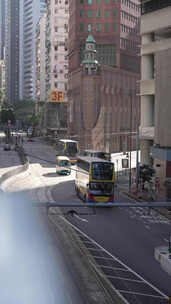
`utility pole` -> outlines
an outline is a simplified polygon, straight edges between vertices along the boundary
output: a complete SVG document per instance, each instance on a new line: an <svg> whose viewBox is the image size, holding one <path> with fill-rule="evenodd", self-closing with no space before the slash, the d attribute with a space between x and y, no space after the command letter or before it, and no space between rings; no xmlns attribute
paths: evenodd
<svg viewBox="0 0 171 304"><path fill-rule="evenodd" d="M129 191L131 194L132 178L132 173L131 169L132 159L131 160L132 154L131 156L132 148L132 94L130 93L129 97L130 95L130 127L129 142Z"/></svg>
<svg viewBox="0 0 171 304"><path fill-rule="evenodd" d="M139 184L139 130L138 119L137 121L137 127L136 142L136 193L138 192Z"/></svg>
<svg viewBox="0 0 171 304"><path fill-rule="evenodd" d="M136 142L136 193L138 192L139 180L139 133L137 129Z"/></svg>

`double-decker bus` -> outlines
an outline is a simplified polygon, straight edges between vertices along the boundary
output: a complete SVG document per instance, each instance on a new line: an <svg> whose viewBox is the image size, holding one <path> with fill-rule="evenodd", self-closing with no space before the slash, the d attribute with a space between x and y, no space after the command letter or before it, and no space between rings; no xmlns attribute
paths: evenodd
<svg viewBox="0 0 171 304"><path fill-rule="evenodd" d="M76 163L77 159L77 155L79 151L79 147L78 142L73 140L67 139L59 139L57 143L56 150L56 156L67 156L69 158L72 165Z"/></svg>
<svg viewBox="0 0 171 304"><path fill-rule="evenodd" d="M77 159L77 167L75 181L75 189L78 196L86 202L99 202L108 203L106 202L112 203L114 200L114 187L115 175L114 164L111 162L97 158L93 157L89 157L79 156Z"/></svg>
<svg viewBox="0 0 171 304"><path fill-rule="evenodd" d="M83 150L81 154L84 156L96 157L102 159L109 161L111 161L111 154L107 152L98 151L94 150Z"/></svg>

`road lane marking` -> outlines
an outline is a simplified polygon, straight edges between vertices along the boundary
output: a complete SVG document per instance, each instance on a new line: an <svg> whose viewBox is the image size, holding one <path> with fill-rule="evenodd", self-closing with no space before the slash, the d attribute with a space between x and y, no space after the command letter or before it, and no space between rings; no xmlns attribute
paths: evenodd
<svg viewBox="0 0 171 304"><path fill-rule="evenodd" d="M139 283L143 284L145 283L141 280L140 282L140 280L136 280L122 277L107 275L106 274L107 277L113 279L117 279L125 281L125 280L128 281Z"/></svg>
<svg viewBox="0 0 171 304"><path fill-rule="evenodd" d="M110 262L110 260L113 261L113 260L114 259L105 257L95 256L93 255L94 258L99 259L109 260Z"/></svg>
<svg viewBox="0 0 171 304"><path fill-rule="evenodd" d="M72 224L66 219L62 216L61 217L61 218L77 231L84 236L90 240L103 251L111 257L116 261L126 268L128 270L135 275L149 286L162 296L162 298L169 299L169 297L162 292L156 287L152 284L147 281L140 275L133 270L128 266L125 264L118 258L109 252L99 244L90 237L83 232L78 228Z"/></svg>
<svg viewBox="0 0 171 304"><path fill-rule="evenodd" d="M97 267L99 267L109 269L114 269L115 270L128 272L129 271L122 268L117 267L113 267L104 265L97 265ZM100 256L99 258L101 259ZM93 257L94 257L94 256L93 255Z"/></svg>
<svg viewBox="0 0 171 304"><path fill-rule="evenodd" d="M100 248L88 247L87 248L88 250L97 251L101 251L101 249Z"/></svg>
<svg viewBox="0 0 171 304"><path fill-rule="evenodd" d="M143 296L152 297L163 299L163 297L162 296L158 296L149 294L142 293L129 291L119 290L118 289L119 292L133 294L139 295ZM169 299L168 297L167 299Z"/></svg>

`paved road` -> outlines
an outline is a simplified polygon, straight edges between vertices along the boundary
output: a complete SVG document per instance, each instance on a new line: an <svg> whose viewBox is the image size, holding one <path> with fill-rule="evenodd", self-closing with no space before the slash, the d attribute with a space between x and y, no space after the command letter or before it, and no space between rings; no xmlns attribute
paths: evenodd
<svg viewBox="0 0 171 304"><path fill-rule="evenodd" d="M19 159L18 154L15 150L14 152L14 148L13 144L10 151L4 151L4 137L5 137L3 132L0 132L0 176L9 171L16 168L17 167L21 164Z"/></svg>
<svg viewBox="0 0 171 304"><path fill-rule="evenodd" d="M68 220L83 232L103 247L111 254L117 257L134 271L143 277L147 281L157 287L158 290L169 296L171 293L171 279L160 267L154 258L154 249L155 247L164 243L167 244L171 231L171 227L170 223L159 215L152 211L150 216L143 208L114 208L112 209L98 209L96 216L82 216L89 221L87 222L78 220L74 218L68 217ZM57 201L64 202L75 202L80 200L75 196L73 180L59 185L53 188L53 198ZM136 296L137 303L154 303L167 303L167 301L162 302L160 298L156 298L156 294L153 293L154 297L148 296L137 297L136 292L141 294L145 293L149 295L152 293L148 288L133 288L133 299ZM119 201L130 201L125 196L120 195ZM80 208L80 213L86 211ZM92 211L88 209L87 212L89 213ZM65 211L70 210L67 207ZM160 292L158 292L158 296L160 296ZM134 303L132 299L130 303Z"/></svg>
<svg viewBox="0 0 171 304"><path fill-rule="evenodd" d="M138 303L167 303L164 299L162 293L168 297L171 292L171 278L165 272L160 269L160 265L154 260L154 247L161 245L166 244L171 231L170 223L166 220L153 212L151 215L145 214L143 208L115 208L111 209L102 209L98 210L96 216L83 216L89 222L82 222L77 219L69 217L68 218L74 225L87 235L86 237L91 238L91 242L95 242L106 250L108 255L112 255L112 257L118 257L124 263L124 267L129 267L141 276L143 281L152 283L157 289L156 294L146 287L142 286L141 292L138 288L138 294L132 289L134 300ZM22 184L18 180L18 189L24 189L31 196L34 192L33 199L38 199L39 193L42 197L42 190L48 194L53 186L52 194L55 201L66 202L75 202L80 200L75 196L73 180L74 171L70 177L57 177L55 173L55 152L53 148L36 141L33 143L25 143L25 149L29 155L32 169L34 170L36 184L29 175L27 181ZM124 201L128 201L128 199L120 195L119 200ZM134 280L139 280L134 278L129 278L135 286ZM16 182L13 188L11 185L11 191L15 190ZM88 214L92 212L92 209L87 209ZM143 296L143 292L148 295ZM28 183L30 177L30 185ZM134 303L132 299L130 303ZM70 210L66 208L65 211Z"/></svg>
<svg viewBox="0 0 171 304"><path fill-rule="evenodd" d="M41 159L42 167L39 163L40 159L43 157L52 161L54 153L48 146L34 142L34 144L25 144L32 163L27 173L23 173L9 179L3 184L3 189L7 192L12 192L12 196L0 198L4 204L0 204L0 230L6 237L4 243L4 238L0 238L0 260L3 264L1 270L0 302L5 303L24 303L24 304L41 302L42 303L55 304L57 298L60 303L66 304L70 303L79 304L83 304L87 295L83 295L79 288L73 273L72 265L67 260L66 254L57 238L55 227L48 221L43 210L29 208L29 201L47 201L46 193L54 175L57 179L55 172L55 167L54 163L47 167L47 162ZM3 161L5 158L6 171L10 169L11 158L3 151ZM15 161L18 162L18 157L15 153ZM35 160L35 156L39 156L39 161ZM12 231L8 231L8 227L12 227ZM53 186L57 181L53 181ZM15 294L15 300L14 298L13 290Z"/></svg>

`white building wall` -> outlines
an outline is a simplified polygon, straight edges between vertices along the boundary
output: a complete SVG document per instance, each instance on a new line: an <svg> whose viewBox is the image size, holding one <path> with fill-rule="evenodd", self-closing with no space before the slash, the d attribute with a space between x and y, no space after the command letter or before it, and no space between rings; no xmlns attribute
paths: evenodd
<svg viewBox="0 0 171 304"><path fill-rule="evenodd" d="M50 36L51 46L49 54L50 58L50 79L49 77L50 85L50 91L56 90L64 92L64 101L67 102L67 96L68 74L68 56L67 58L68 52L67 48L68 32L69 8L68 1L62 0L56 4L56 0L51 0L50 5L51 10L51 14L49 19L50 25Z"/></svg>
<svg viewBox="0 0 171 304"><path fill-rule="evenodd" d="M46 13L44 13L40 19L40 101L45 101L46 97L46 78L45 63L46 57L45 59L46 49L45 45L46 33Z"/></svg>
<svg viewBox="0 0 171 304"><path fill-rule="evenodd" d="M23 63L23 98L28 100L32 99L34 100L35 99L36 89L36 26L41 14L45 12L46 10L46 0L24 0L24 27L23 25L24 32Z"/></svg>
<svg viewBox="0 0 171 304"><path fill-rule="evenodd" d="M23 66L23 51L22 51L24 47L23 33L24 23L24 0L20 0L20 8L19 19L20 17L19 26L19 32L20 36L19 45L20 50L19 55L19 96L20 100L23 100L23 71L24 73Z"/></svg>
<svg viewBox="0 0 171 304"><path fill-rule="evenodd" d="M4 101L5 97L5 65L4 60L0 60L0 89L3 95L2 96L2 102Z"/></svg>

